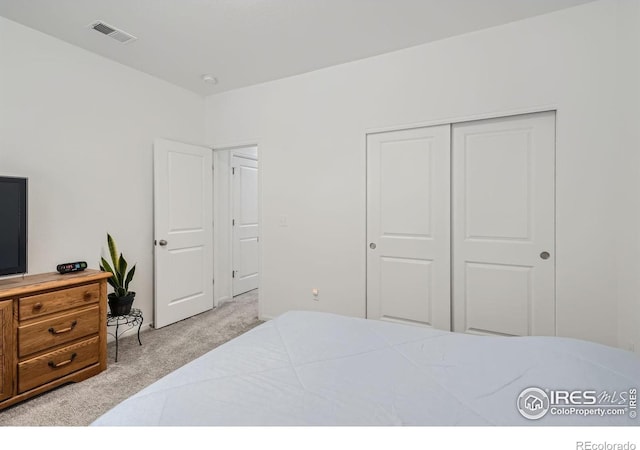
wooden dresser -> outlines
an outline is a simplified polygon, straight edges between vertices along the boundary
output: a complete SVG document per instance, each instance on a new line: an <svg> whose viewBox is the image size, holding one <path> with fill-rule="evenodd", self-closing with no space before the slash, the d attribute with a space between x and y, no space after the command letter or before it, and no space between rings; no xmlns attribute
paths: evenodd
<svg viewBox="0 0 640 450"><path fill-rule="evenodd" d="M106 356L107 280L112 274L94 270L61 275L57 272L0 280L0 410L21 401L69 382L78 382L95 375L106 369Z"/></svg>

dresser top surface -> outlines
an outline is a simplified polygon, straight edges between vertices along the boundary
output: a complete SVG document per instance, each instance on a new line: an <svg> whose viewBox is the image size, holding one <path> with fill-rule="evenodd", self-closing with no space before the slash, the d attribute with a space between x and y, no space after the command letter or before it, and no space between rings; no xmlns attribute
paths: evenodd
<svg viewBox="0 0 640 450"><path fill-rule="evenodd" d="M56 272L22 276L0 280L0 300L6 298L21 296L36 292L66 287L96 281L105 280L111 277L111 273L93 269L87 269L83 271L64 274L60 274Z"/></svg>

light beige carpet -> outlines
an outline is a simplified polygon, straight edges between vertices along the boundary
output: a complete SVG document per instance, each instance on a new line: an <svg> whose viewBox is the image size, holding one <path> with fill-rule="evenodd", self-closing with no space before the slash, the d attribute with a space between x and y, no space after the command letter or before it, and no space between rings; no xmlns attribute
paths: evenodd
<svg viewBox="0 0 640 450"><path fill-rule="evenodd" d="M108 343L108 370L82 382L68 384L6 409L0 412L0 426L86 426L121 401L177 368L261 323L258 318L257 290L239 296L215 309L157 330L151 329L141 333L142 347L138 343L134 331L119 339L118 363L114 362L115 356L115 342Z"/></svg>

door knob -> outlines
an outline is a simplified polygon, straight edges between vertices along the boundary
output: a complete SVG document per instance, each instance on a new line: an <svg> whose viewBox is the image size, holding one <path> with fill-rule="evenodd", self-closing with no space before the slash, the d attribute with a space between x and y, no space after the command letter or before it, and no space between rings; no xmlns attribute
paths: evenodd
<svg viewBox="0 0 640 450"><path fill-rule="evenodd" d="M159 243L160 246L165 246L167 245L167 241L165 240L160 240Z"/></svg>
<svg viewBox="0 0 640 450"><path fill-rule="evenodd" d="M549 258L550 257L550 253L546 251L543 251L540 255L541 259L545 260Z"/></svg>
<svg viewBox="0 0 640 450"><path fill-rule="evenodd" d="M376 249L376 244L374 243L370 243L369 246L371 249Z"/></svg>

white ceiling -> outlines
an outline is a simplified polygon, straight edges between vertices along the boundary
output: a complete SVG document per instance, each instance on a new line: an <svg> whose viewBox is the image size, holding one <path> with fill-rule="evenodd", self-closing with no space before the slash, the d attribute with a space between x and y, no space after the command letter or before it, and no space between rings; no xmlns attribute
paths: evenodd
<svg viewBox="0 0 640 450"><path fill-rule="evenodd" d="M591 0L238 0L0 0L0 15L200 94L206 95L298 74L493 26L585 3ZM127 44L122 44L86 26L98 19L136 36L137 40ZM219 81L215 86L206 85L200 78L205 73L213 74Z"/></svg>

